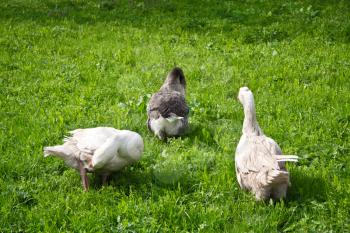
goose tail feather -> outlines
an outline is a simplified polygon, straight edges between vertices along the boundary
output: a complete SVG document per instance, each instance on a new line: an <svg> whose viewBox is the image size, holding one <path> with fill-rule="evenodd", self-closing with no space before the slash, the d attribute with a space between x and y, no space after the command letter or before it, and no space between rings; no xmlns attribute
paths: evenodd
<svg viewBox="0 0 350 233"><path fill-rule="evenodd" d="M73 153L73 151L69 148L67 146L61 145L57 145L59 146L45 147L44 148L44 157L47 157L51 155L59 157L63 159L64 159L71 156Z"/></svg>
<svg viewBox="0 0 350 233"><path fill-rule="evenodd" d="M267 185L275 185L285 183L289 183L289 173L285 171L277 170L273 170L268 173L267 179L266 181Z"/></svg>
<svg viewBox="0 0 350 233"><path fill-rule="evenodd" d="M295 155L276 155L277 162L298 162L299 157Z"/></svg>

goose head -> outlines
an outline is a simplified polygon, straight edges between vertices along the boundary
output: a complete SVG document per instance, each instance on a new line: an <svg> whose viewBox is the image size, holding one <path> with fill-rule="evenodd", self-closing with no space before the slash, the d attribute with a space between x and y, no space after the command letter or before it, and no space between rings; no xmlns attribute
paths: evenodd
<svg viewBox="0 0 350 233"><path fill-rule="evenodd" d="M171 71L170 71L161 89L171 90L181 92L179 93L185 94L186 84L186 80L183 72L181 68L177 67L176 67Z"/></svg>
<svg viewBox="0 0 350 233"><path fill-rule="evenodd" d="M121 155L122 156L128 158L128 160L136 161L140 159L144 149L144 145L142 137L138 134L138 133L126 130L122 130L119 135L122 139L120 143L120 147L119 151Z"/></svg>
<svg viewBox="0 0 350 233"><path fill-rule="evenodd" d="M237 97L241 104L244 106L250 103L254 102L254 99L252 91L247 87L241 87L239 91L239 93Z"/></svg>

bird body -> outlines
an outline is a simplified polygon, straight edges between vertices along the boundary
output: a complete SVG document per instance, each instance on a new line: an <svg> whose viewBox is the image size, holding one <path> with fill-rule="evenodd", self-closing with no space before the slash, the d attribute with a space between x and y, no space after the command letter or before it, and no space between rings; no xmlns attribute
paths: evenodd
<svg viewBox="0 0 350 233"><path fill-rule="evenodd" d="M241 188L252 192L255 196L257 200L265 200L270 198L275 199L280 199L286 197L286 194L289 183L289 174L285 167L285 161L297 162L298 157L293 155L282 155L282 151L276 142L272 139L264 135L256 120L254 100L253 94L246 86L240 89L238 97L244 108L244 112L245 116L243 125L242 136L236 149L235 158L235 164L237 180Z"/></svg>
<svg viewBox="0 0 350 233"><path fill-rule="evenodd" d="M79 170L82 177L84 187L87 191L88 187L86 172L92 172L106 176L115 171L117 171L126 166L140 159L143 151L143 141L140 135L134 132L127 130L119 130L109 127L96 127L98 128L77 129L70 132L71 136L65 138L63 145L44 148L44 156L46 157L52 155L63 159L67 165L75 169Z"/></svg>
<svg viewBox="0 0 350 233"><path fill-rule="evenodd" d="M164 139L169 136L178 136L184 134L188 126L188 119L189 109L186 103L185 96L185 89L186 85L185 76L183 75L183 71L179 68L175 68L168 74L167 78L162 86L159 91L152 96L147 107L148 121L148 128L156 134L160 139Z"/></svg>
<svg viewBox="0 0 350 233"><path fill-rule="evenodd" d="M183 117L175 116L167 118L163 118L161 115L159 118L151 121L150 124L151 129L157 132L163 131L166 135L174 136L175 135L182 134L180 133L183 128L184 124L184 119Z"/></svg>

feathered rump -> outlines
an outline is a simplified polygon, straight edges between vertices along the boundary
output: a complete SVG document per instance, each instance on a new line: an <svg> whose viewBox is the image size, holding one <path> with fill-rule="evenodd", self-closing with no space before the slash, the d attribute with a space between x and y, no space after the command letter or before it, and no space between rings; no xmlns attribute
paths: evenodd
<svg viewBox="0 0 350 233"><path fill-rule="evenodd" d="M266 179L266 184L264 185L272 185L272 186L276 185L289 183L289 173L285 171L277 170L272 170L268 172Z"/></svg>
<svg viewBox="0 0 350 233"><path fill-rule="evenodd" d="M47 157L51 155L54 155L63 159L70 156L74 156L74 152L68 147L64 145L57 145L59 146L45 147L44 148L44 157Z"/></svg>

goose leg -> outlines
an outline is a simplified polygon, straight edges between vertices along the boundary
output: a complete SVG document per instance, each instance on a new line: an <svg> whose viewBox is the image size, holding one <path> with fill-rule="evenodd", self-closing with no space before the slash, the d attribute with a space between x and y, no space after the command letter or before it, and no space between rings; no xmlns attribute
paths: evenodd
<svg viewBox="0 0 350 233"><path fill-rule="evenodd" d="M105 174L101 175L102 186L105 186L107 183L108 174Z"/></svg>
<svg viewBox="0 0 350 233"><path fill-rule="evenodd" d="M147 124L149 131L152 131L151 124L151 122L149 118L148 117Z"/></svg>
<svg viewBox="0 0 350 233"><path fill-rule="evenodd" d="M78 161L79 165L79 170L82 182L83 188L84 186L84 191L88 191L89 189L89 183L87 173L84 167L82 162L80 161Z"/></svg>
<svg viewBox="0 0 350 233"><path fill-rule="evenodd" d="M166 135L164 131L160 130L160 131L156 133L159 139L161 140L165 140L166 139Z"/></svg>
<svg viewBox="0 0 350 233"><path fill-rule="evenodd" d="M280 186L276 187L274 187L271 193L272 198L275 200L277 200L281 199L286 198L287 188L288 188L288 184L281 184Z"/></svg>
<svg viewBox="0 0 350 233"><path fill-rule="evenodd" d="M260 188L258 189L257 189L254 191L256 200L261 201L268 200L269 196L269 191L264 188Z"/></svg>

